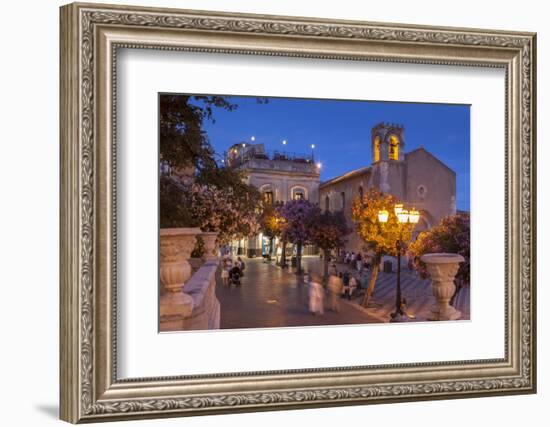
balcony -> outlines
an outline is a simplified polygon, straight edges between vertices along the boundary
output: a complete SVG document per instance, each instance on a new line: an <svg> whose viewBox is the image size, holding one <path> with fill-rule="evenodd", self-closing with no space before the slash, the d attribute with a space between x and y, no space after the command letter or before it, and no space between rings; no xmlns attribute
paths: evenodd
<svg viewBox="0 0 550 427"><path fill-rule="evenodd" d="M262 145L259 147L253 146L233 148L226 154L227 164L231 167L245 169L261 169L308 173L311 174L319 174L318 168L315 164L313 154L309 155L305 154L275 150L273 151L264 150Z"/></svg>

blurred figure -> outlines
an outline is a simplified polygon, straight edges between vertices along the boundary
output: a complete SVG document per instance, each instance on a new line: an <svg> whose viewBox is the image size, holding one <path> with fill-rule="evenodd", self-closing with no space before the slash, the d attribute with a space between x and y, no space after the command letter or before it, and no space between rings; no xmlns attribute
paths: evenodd
<svg viewBox="0 0 550 427"><path fill-rule="evenodd" d="M243 276L244 276L245 264L241 258L242 257L238 257L237 260L238 265L240 269L240 275Z"/></svg>
<svg viewBox="0 0 550 427"><path fill-rule="evenodd" d="M324 290L322 285L322 281L321 277L317 274L313 273L310 277L309 288L309 311L313 314L324 314Z"/></svg>
<svg viewBox="0 0 550 427"><path fill-rule="evenodd" d="M348 293L348 300L351 300L351 298L357 288L358 284L357 280L356 279L352 274L349 280Z"/></svg>
<svg viewBox="0 0 550 427"><path fill-rule="evenodd" d="M329 275L333 275L337 276L338 274L336 263L333 261L330 266L329 271Z"/></svg>
<svg viewBox="0 0 550 427"><path fill-rule="evenodd" d="M227 262L227 258L222 259L221 268L221 275L222 285L224 286L228 286L229 284L229 272L231 264L229 262L229 267Z"/></svg>
<svg viewBox="0 0 550 427"><path fill-rule="evenodd" d="M359 282L359 288L363 293L367 290L370 277L365 271L363 271L360 277Z"/></svg>
<svg viewBox="0 0 550 427"><path fill-rule="evenodd" d="M346 293L350 294L349 293L350 275L351 274L347 271L345 271L342 278L343 284L342 293L342 297L345 297Z"/></svg>
<svg viewBox="0 0 550 427"><path fill-rule="evenodd" d="M230 256L227 256L224 260L224 267L228 270L230 270L232 268L233 264L233 262Z"/></svg>
<svg viewBox="0 0 550 427"><path fill-rule="evenodd" d="M361 253L358 253L356 257L356 269L360 274L363 268L363 259Z"/></svg>
<svg viewBox="0 0 550 427"><path fill-rule="evenodd" d="M236 286L240 286L241 284L240 280L241 274L241 269L240 269L238 261L235 261L233 268L229 271L229 285L233 284Z"/></svg>
<svg viewBox="0 0 550 427"><path fill-rule="evenodd" d="M328 287L330 298L330 308L332 311L339 312L340 306L340 296L342 292L343 284L342 279L335 274L330 274L328 282Z"/></svg>

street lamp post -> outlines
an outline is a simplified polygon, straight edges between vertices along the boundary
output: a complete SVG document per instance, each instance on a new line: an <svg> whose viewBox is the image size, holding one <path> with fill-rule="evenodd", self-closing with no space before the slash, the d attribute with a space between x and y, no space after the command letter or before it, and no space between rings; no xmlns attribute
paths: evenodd
<svg viewBox="0 0 550 427"><path fill-rule="evenodd" d="M399 225L399 236L396 242L397 258L397 278L395 312L391 314L392 321L398 321L406 314L403 310L403 302L401 290L401 283L400 279L401 273L401 252L404 246L402 239L403 225L407 223L415 224L418 223L420 215L418 211L413 208L410 212L403 208L403 204L396 204L394 207L394 213L397 218ZM378 212L378 221L381 223L387 223L389 216L389 212L384 209Z"/></svg>

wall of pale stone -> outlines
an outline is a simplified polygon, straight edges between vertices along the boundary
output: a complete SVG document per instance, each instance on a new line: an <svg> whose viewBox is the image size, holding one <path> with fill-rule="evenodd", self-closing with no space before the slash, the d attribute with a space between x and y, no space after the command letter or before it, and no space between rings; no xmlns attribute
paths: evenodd
<svg viewBox="0 0 550 427"><path fill-rule="evenodd" d="M206 262L196 270L190 279L184 285L183 292L191 297L192 301L192 309L190 313L185 310L177 310L177 307L162 307L162 304L170 304L170 300L164 300L161 296L161 309L160 328L161 332L187 330L196 330L219 329L220 325L220 304L215 294L216 280L216 274L218 267L218 261L214 260ZM175 313L179 311L186 314L162 316L163 312ZM162 308L170 308L167 310Z"/></svg>
<svg viewBox="0 0 550 427"><path fill-rule="evenodd" d="M406 159L407 176L406 185L406 199L409 204L419 210L426 218L429 222L430 227L436 225L442 217L456 213L456 174L439 160L423 149L419 149L407 154Z"/></svg>
<svg viewBox="0 0 550 427"><path fill-rule="evenodd" d="M350 175L321 185L319 192L319 201L321 209L325 210L327 195L329 199L329 208L331 212L342 210L342 192L345 192L345 205L344 212L349 224L353 226L351 215L351 207L355 198L359 197L361 186L365 192L369 188L378 188L380 191L394 195L404 202L409 209L413 207L420 211L422 217L417 231L426 229L435 225L445 216L456 213L456 174L442 162L422 148L406 153L404 162L377 162L363 172ZM362 251L364 244L362 240L355 232L348 236L345 249L349 251Z"/></svg>
<svg viewBox="0 0 550 427"><path fill-rule="evenodd" d="M285 202L292 199L292 189L296 187L300 187L304 189L307 197L305 198L317 204L318 197L319 176L312 176L287 173L263 171L255 171L248 176L247 182L260 190L273 191L274 195L274 201L280 201Z"/></svg>
<svg viewBox="0 0 550 427"><path fill-rule="evenodd" d="M406 167L407 167L405 162L389 161L381 161L372 165L371 179L370 179L368 187L376 188L385 193L391 194L393 195L402 201L406 202L406 178L407 180Z"/></svg>
<svg viewBox="0 0 550 427"><path fill-rule="evenodd" d="M273 195L274 202L286 202L292 199L293 189L300 190L305 194L305 198L313 203L318 203L319 199L319 173L314 164L307 164L296 162L255 159L247 162L243 168L246 174L246 182L251 185L259 189L260 192L271 191ZM262 256L262 240L260 235L256 235L241 242L241 253L235 252L236 255L244 255L250 257L257 257ZM233 242L233 247L239 248L238 242Z"/></svg>
<svg viewBox="0 0 550 427"><path fill-rule="evenodd" d="M345 192L345 199L344 214L349 226L353 228L352 213L352 209L353 201L360 196L360 187L366 192L370 178L370 174L367 170L365 173L358 174L352 177L323 186L319 190L320 207L324 212L326 208L326 198L328 195L328 206L330 212L341 211L343 206L342 199L342 192ZM346 250L357 252L363 251L364 242L354 231L346 237L347 241L345 246Z"/></svg>

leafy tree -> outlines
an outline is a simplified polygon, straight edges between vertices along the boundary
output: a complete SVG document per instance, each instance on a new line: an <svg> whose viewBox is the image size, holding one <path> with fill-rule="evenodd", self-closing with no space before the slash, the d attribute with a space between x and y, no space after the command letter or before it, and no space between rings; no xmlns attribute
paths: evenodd
<svg viewBox="0 0 550 427"><path fill-rule="evenodd" d="M284 257L284 247L286 242L290 242L296 245L297 251L297 274L301 274L301 254L303 246L309 242L311 236L309 227L311 218L315 213L316 206L304 199L289 201L282 206L280 210L283 220L281 233L283 244L283 259Z"/></svg>
<svg viewBox="0 0 550 427"><path fill-rule="evenodd" d="M352 216L357 232L365 243L365 249L373 253L373 267L367 290L363 302L363 306L367 306L374 291L376 281L379 271L379 264L384 254L397 256L397 250L396 243L400 239L404 242L410 241L414 225L407 223L404 224L399 222L393 208L399 201L395 196L383 193L376 189L371 188L364 194L363 199L358 198L354 200L352 208ZM379 222L378 216L379 211L386 209L389 214L388 221L384 223Z"/></svg>
<svg viewBox="0 0 550 427"><path fill-rule="evenodd" d="M218 210L224 207L220 229L219 241L225 243L233 239L238 239L251 236L257 232L259 225L259 217L262 210L261 194L258 189L244 182L243 172L239 170L223 167L207 168L200 171L196 178L196 182L201 185L218 193Z"/></svg>
<svg viewBox="0 0 550 427"><path fill-rule="evenodd" d="M161 227L169 224L174 227L190 226L200 217L199 224L204 229L215 229L220 232L218 239L222 242L251 235L257 230L257 217L260 210L260 194L258 190L244 182L242 172L238 170L219 166L215 158L215 153L203 128L204 120L214 121L214 109L234 110L238 107L225 97L214 96L160 95L160 150L161 158L169 163L172 168L179 169L192 168L194 172L194 180L201 188L198 192L161 177L160 190L160 205ZM208 215L213 215L210 220L204 218ZM216 226L204 221L215 222ZM181 203L182 198L188 201Z"/></svg>
<svg viewBox="0 0 550 427"><path fill-rule="evenodd" d="M203 121L208 120L214 122L213 108L220 108L229 111L235 110L237 106L231 103L224 96L195 96L162 94L159 99L160 117L160 157L170 162L171 167L180 168L194 167L200 170L206 168L214 168L216 164L214 156L214 151L203 128Z"/></svg>
<svg viewBox="0 0 550 427"><path fill-rule="evenodd" d="M185 190L181 182L171 177L161 176L160 179L160 228L194 227L198 227L200 224L199 220L194 216L188 207Z"/></svg>
<svg viewBox="0 0 550 427"><path fill-rule="evenodd" d="M336 212L327 212L321 213L320 209L316 207L316 211L310 219L310 228L311 242L323 250L324 266L324 273L325 279L328 275L328 271L329 259L331 250L336 249L343 246L345 242L345 238L352 230L348 225L345 216L342 211Z"/></svg>
<svg viewBox="0 0 550 427"><path fill-rule="evenodd" d="M455 295L451 301L453 303L458 293L462 287L470 285L470 215L465 213L458 214L445 217L435 226L430 229L419 234L417 238L409 247L409 252L412 257L412 266L419 271L422 277L428 277L425 263L420 261L420 257L427 253L457 253L463 256L465 261L459 264L459 269L455 279L456 287Z"/></svg>
<svg viewBox="0 0 550 427"><path fill-rule="evenodd" d="M283 220L279 209L271 203L264 203L262 211L259 220L260 229L265 236L269 238L270 242L268 256L270 259L273 249L273 241L275 237L279 237L281 234L283 222L281 221Z"/></svg>
<svg viewBox="0 0 550 427"><path fill-rule="evenodd" d="M256 234L258 228L259 198L255 199L251 196L247 198L227 197L227 188L221 189L213 185L206 185L198 182L190 183L185 183L174 177L161 176L161 189L166 188L161 195L161 227L189 227L194 226L199 227L204 231L218 231L218 241L223 244L233 239L238 239Z"/></svg>

